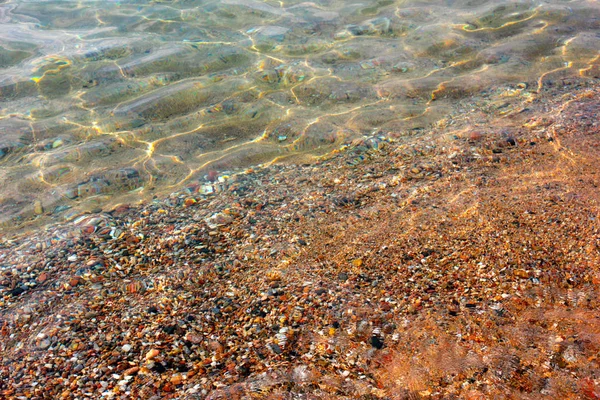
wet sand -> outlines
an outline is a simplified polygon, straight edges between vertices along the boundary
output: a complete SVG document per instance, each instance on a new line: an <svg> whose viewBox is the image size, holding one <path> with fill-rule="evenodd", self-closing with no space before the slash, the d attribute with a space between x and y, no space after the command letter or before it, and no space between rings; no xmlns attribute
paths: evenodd
<svg viewBox="0 0 600 400"><path fill-rule="evenodd" d="M503 398L592 399L600 397L599 365L600 327L598 312L600 245L598 83L592 80L569 78L543 88L533 100L504 114L501 110L463 112L429 130L363 139L315 164L262 166L211 184L218 193L202 195L192 189L139 206L127 205L26 234L3 236L0 242L0 336L0 395L4 398L55 398L308 399L480 399Z"/></svg>

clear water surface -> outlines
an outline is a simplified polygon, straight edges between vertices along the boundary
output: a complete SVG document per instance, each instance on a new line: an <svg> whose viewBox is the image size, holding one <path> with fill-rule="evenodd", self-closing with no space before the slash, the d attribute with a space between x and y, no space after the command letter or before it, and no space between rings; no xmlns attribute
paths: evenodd
<svg viewBox="0 0 600 400"><path fill-rule="evenodd" d="M493 92L491 107L503 107L508 97L530 98L549 80L596 73L600 46L600 7L596 0L549 1L431 0L293 1L232 0L216 1L46 1L0 0L0 217L3 229L46 213L60 218L123 201L130 201L204 182L208 176L271 161L307 161L328 153L358 136L389 133L400 137L407 132L424 129L443 119L451 108L470 97Z"/></svg>

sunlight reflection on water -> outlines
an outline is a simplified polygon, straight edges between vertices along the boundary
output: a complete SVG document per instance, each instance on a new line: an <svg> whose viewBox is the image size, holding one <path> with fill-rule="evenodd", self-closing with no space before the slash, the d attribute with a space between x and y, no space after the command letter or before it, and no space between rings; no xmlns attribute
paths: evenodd
<svg viewBox="0 0 600 400"><path fill-rule="evenodd" d="M4 225L47 212L59 215L70 208L81 211L121 201L142 198L204 180L208 171L226 171L275 160L305 161L328 153L355 138L375 133L400 138L416 130L424 130L446 117L473 96L487 95L489 108L510 107L510 100L529 102L547 83L570 75L597 77L600 42L600 14L594 1L489 1L483 0L425 1L275 1L227 0L223 1L15 1L0 3L0 208Z"/></svg>

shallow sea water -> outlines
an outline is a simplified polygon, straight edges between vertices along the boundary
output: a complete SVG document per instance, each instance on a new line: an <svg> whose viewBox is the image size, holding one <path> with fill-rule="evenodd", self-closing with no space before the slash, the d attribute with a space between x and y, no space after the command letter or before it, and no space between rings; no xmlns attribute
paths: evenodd
<svg viewBox="0 0 600 400"><path fill-rule="evenodd" d="M314 160L361 136L382 135L401 138L435 125L466 99L487 93L497 107L505 106L507 97L529 102L544 85L572 75L597 78L600 46L600 7L597 1L378 0L352 1L272 1L248 0L197 1L33 1L0 1L0 220L2 230L45 214L58 220L123 201L134 201L196 185L249 166L276 161L304 162Z"/></svg>

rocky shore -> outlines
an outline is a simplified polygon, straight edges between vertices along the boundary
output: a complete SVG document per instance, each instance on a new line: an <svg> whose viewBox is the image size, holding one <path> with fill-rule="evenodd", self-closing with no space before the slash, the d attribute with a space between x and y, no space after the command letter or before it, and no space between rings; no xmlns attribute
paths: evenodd
<svg viewBox="0 0 600 400"><path fill-rule="evenodd" d="M162 399L487 399L498 398L553 399L600 399L600 320L599 315L600 261L600 139L598 83L573 79L556 89L544 89L529 103L506 114L469 112L441 122L427 132L400 133L388 132L357 140L336 154L311 165L271 165L228 176L216 175L177 194L142 205L122 205L110 211L84 215L71 222L0 238L0 397L8 399Z"/></svg>

